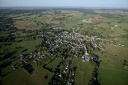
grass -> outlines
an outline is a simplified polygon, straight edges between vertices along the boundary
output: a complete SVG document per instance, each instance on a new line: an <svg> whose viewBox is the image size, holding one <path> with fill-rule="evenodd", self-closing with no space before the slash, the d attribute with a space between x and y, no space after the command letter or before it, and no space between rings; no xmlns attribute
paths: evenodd
<svg viewBox="0 0 128 85"><path fill-rule="evenodd" d="M101 84L102 85L127 85L128 81L127 82L128 76L128 72L123 70L114 69L106 68L101 68L105 66L101 66L99 69L99 80Z"/></svg>
<svg viewBox="0 0 128 85"><path fill-rule="evenodd" d="M13 71L12 67L11 66L10 64L8 67L7 65L7 67L2 69L1 72L2 75L7 75Z"/></svg>
<svg viewBox="0 0 128 85"><path fill-rule="evenodd" d="M8 49L8 52L11 53L12 51L13 54L12 55L8 55L8 58L0 62L1 65L4 61L9 60L10 60L10 57L14 57L14 56L18 57L18 55L23 53L24 54L32 52L35 50L35 46L41 43L42 40L40 38L35 40L29 41L15 42L13 42L11 46L2 46L1 50L2 48L2 50L7 49ZM12 67L10 66L16 64L21 63L21 61L19 60L15 60L17 61L13 61L11 65L9 65L1 70L1 74L4 75L6 75L13 71ZM17 47L20 46L24 48L18 49L14 48ZM29 49L27 51L23 52L24 49Z"/></svg>
<svg viewBox="0 0 128 85"><path fill-rule="evenodd" d="M24 47L23 48L19 50L19 54L20 53L25 49L29 49L23 53L29 53L35 50L35 46L39 45L40 44L42 40L39 38L35 40L26 41L18 42L13 42L11 46L3 46L2 49L8 49L12 51L12 50L16 50L15 47L22 46L20 47Z"/></svg>
<svg viewBox="0 0 128 85"><path fill-rule="evenodd" d="M42 68L44 67L38 66L34 68L36 69L34 70L32 76L31 74L32 79L36 82L36 85L48 85L48 83L51 79L53 75L54 74L44 69ZM47 75L48 75L48 78L47 79L43 78Z"/></svg>
<svg viewBox="0 0 128 85"><path fill-rule="evenodd" d="M53 71L55 71L57 67L58 63L59 64L61 60L60 58L57 58L54 60L45 67L52 68Z"/></svg>
<svg viewBox="0 0 128 85"><path fill-rule="evenodd" d="M14 72L7 76L2 79L2 84L5 85L11 85L9 84L14 85L28 85L26 84L31 85L35 85L36 84L32 79L30 75L26 72L25 73L24 69L20 69L15 71Z"/></svg>
<svg viewBox="0 0 128 85"><path fill-rule="evenodd" d="M2 37L6 37L10 35L6 32L2 31L0 31L0 39Z"/></svg>
<svg viewBox="0 0 128 85"><path fill-rule="evenodd" d="M120 47L122 46L117 46L107 45L106 50L107 51L109 51L107 52L114 55L118 55L116 57L121 60L125 59L126 60L128 61L128 56L127 58L128 54L127 51L128 53L128 48Z"/></svg>
<svg viewBox="0 0 128 85"><path fill-rule="evenodd" d="M27 71L23 69L19 69L10 74L2 79L2 84L5 85L11 85L9 84L14 85L48 85L48 82L52 79L50 78L54 75L41 67L38 66L34 68L36 69L34 70L32 75L30 75ZM46 75L48 74L48 78L46 79L43 77Z"/></svg>
<svg viewBox="0 0 128 85"><path fill-rule="evenodd" d="M120 43L124 45L124 47L128 48L128 39L123 39L123 42Z"/></svg>
<svg viewBox="0 0 128 85"><path fill-rule="evenodd" d="M126 60L128 61L128 53L127 55L128 50L127 48L112 46L113 45L108 45L106 48L106 52L102 54L99 53L99 54L101 57L102 62L101 62L98 72L99 73L98 78L101 84L102 85L127 85L128 81L127 82L128 76L128 71L123 68L123 61Z"/></svg>
<svg viewBox="0 0 128 85"><path fill-rule="evenodd" d="M92 73L94 67L93 66L90 62L82 62L82 59L76 59L73 61L73 65L71 66L77 66L75 77L75 85L84 85L82 84L87 85L88 85L89 80L91 79Z"/></svg>

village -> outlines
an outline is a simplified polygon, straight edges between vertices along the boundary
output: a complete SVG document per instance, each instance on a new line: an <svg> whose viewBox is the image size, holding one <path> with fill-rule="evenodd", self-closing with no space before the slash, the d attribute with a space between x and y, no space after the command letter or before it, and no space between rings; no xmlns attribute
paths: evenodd
<svg viewBox="0 0 128 85"><path fill-rule="evenodd" d="M106 41L100 38L96 38L95 36L93 37L88 37L90 36L86 35L85 36L80 34L73 31L74 32L70 32L64 31L65 32L58 33L58 35L53 34L50 32L46 32L45 36L43 33L41 35L40 33L36 36L41 36L41 38L46 38L47 40L45 42L47 45L52 46L47 49L49 50L43 50L31 53L27 55L29 57L23 57L23 56L21 53L19 56L20 60L24 61L24 63L27 63L28 60L32 60L33 62L37 62L37 61L46 57L43 53L44 51L49 52L50 52L51 55L53 55L52 52L54 52L56 49L61 47L61 44L67 44L67 48L71 48L70 49L74 55L74 56L77 60L78 56L78 51L81 51L79 50L84 49L85 54L83 55L87 55L85 56L89 55L87 51L88 50L85 44L84 45L85 40L86 42L90 42L92 45L92 47L97 48L103 51L105 50L101 47L104 45L103 42ZM83 57L82 55L82 60L84 59L85 61L89 61L89 58L83 58ZM100 43L96 44L95 41L96 40L100 40ZM51 41L50 39L52 39L52 43ZM42 44L44 44L43 42Z"/></svg>
<svg viewBox="0 0 128 85"><path fill-rule="evenodd" d="M73 66L72 68L72 63L74 59L76 59L81 58L81 62L87 62L91 60L93 60L93 56L91 56L88 52L87 45L84 43L86 42L90 43L92 46L92 48L96 48L103 51L105 50L102 47L105 40L100 38L95 37L97 36L91 37L93 36L89 37L90 36L86 35L85 36L75 32L73 28L73 30L72 32L64 31L62 31L64 29L57 28L53 28L52 31L61 30L61 32L59 32L56 34L52 33L48 31L47 31L44 33L40 31L37 35L36 37L42 38L43 39L41 44L38 46L38 50L35 51L25 55L26 54L21 54L17 57L21 60L22 63L18 65L19 64L12 65L12 69L14 70L18 70L16 69L23 67L30 73L35 69L29 64L31 63L35 63L36 65L40 65L44 67L46 69L51 72L55 72L55 76L52 77L57 77L61 77L59 78L67 83L67 85L72 85L74 82L75 70ZM57 71L57 72L50 68L45 66L47 66L50 63L56 58L55 55L57 56L61 56L60 55L56 55L61 49L64 50L63 48L67 49L64 51L62 51L61 57L63 61L66 61L67 66L63 66L63 67L64 68L59 71ZM101 41L99 43L95 43L97 39ZM46 48L46 50L45 50L41 48L45 46ZM68 56L70 58L67 63ZM47 65L46 65L45 61L48 61ZM29 35L30 35L34 34L30 32ZM69 51L71 51L71 54L68 54ZM14 36L17 34L14 33L12 34L15 34ZM57 78L55 78L53 79L55 80ZM66 76L63 76L64 75Z"/></svg>

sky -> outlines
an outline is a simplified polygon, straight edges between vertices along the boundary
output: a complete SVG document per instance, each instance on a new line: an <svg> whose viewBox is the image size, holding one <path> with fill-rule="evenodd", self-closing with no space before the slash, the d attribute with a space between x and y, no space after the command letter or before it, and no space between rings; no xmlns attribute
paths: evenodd
<svg viewBox="0 0 128 85"><path fill-rule="evenodd" d="M128 0L0 0L0 7L4 7L8 6L6 7L13 6L52 6L50 7L57 6L64 6L62 7L67 6L73 7L71 6L76 7L108 7L123 8L128 8Z"/></svg>

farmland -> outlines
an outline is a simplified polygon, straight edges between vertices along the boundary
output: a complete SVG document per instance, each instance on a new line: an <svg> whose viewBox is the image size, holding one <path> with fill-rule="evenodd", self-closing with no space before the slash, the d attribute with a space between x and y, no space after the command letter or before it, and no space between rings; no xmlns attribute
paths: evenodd
<svg viewBox="0 0 128 85"><path fill-rule="evenodd" d="M57 9L51 8L53 9L42 8L34 9L36 8L12 9L7 8L3 9L0 9L0 69L0 84L5 85L26 85L24 84L33 85L127 85L128 83L127 78L128 80L128 19L128 10L120 9L62 9L64 8Z"/></svg>

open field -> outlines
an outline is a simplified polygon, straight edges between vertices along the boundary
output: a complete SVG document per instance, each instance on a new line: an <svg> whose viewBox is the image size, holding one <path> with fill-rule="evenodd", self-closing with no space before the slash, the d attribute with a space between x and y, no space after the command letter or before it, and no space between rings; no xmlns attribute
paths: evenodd
<svg viewBox="0 0 128 85"><path fill-rule="evenodd" d="M15 84L22 85L28 84L31 85L38 85L36 84L40 85L45 84L43 85L48 85L48 83L50 80L53 74L49 72L41 67L38 67L36 66L34 71L32 75L29 74L25 71L27 70L22 69L18 69L20 70L15 71L2 79L3 81L3 85L10 85L10 81L11 83L11 85L17 85ZM47 79L43 78L48 74L48 78ZM7 81L8 79L8 83Z"/></svg>
<svg viewBox="0 0 128 85"><path fill-rule="evenodd" d="M88 83L91 78L93 69L94 69L94 66L89 62L80 62L83 60L79 59L75 59L73 62L73 66L77 66L77 68L75 76L75 83L76 85L80 85L85 84L83 85L88 85Z"/></svg>
<svg viewBox="0 0 128 85"><path fill-rule="evenodd" d="M128 50L127 48L125 48L117 46L108 45L106 48L106 52L102 54L100 54L101 58L102 61L100 65L99 69L98 73L99 71L99 77L98 75L99 81L102 83L100 84L109 85L107 84L112 85L116 85L114 84L119 85L126 85L128 82L126 79L128 78L128 72L126 68L125 70L123 64L124 60L128 60L127 54Z"/></svg>

